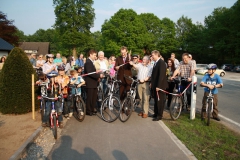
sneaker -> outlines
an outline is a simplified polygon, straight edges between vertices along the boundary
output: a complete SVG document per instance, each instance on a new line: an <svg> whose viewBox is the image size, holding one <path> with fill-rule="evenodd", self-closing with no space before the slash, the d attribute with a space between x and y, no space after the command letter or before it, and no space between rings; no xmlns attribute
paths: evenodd
<svg viewBox="0 0 240 160"><path fill-rule="evenodd" d="M42 123L42 127L47 127L47 123Z"/></svg>
<svg viewBox="0 0 240 160"><path fill-rule="evenodd" d="M59 122L59 128L63 128L63 122Z"/></svg>
<svg viewBox="0 0 240 160"><path fill-rule="evenodd" d="M69 113L69 117L72 117L73 113L71 113L73 112Z"/></svg>

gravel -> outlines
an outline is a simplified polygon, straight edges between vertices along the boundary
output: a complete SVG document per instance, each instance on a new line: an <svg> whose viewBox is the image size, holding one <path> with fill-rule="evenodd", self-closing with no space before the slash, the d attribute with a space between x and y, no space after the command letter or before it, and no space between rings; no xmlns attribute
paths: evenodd
<svg viewBox="0 0 240 160"><path fill-rule="evenodd" d="M35 159L42 160L47 160L47 157L56 141L56 139L54 138L52 130L51 131L50 127L44 127L39 136L37 137L33 143L31 143L27 150L24 154L21 160L31 160ZM58 128L57 132L58 136L58 140L61 136L61 133L62 129ZM64 127L68 119L65 118L64 118L63 123Z"/></svg>

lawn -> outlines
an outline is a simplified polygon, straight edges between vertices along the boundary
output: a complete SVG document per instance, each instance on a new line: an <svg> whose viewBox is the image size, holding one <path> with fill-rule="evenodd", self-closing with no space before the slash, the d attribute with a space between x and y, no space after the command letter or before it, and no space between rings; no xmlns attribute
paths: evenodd
<svg viewBox="0 0 240 160"><path fill-rule="evenodd" d="M183 113L177 121L169 120L164 120L164 122L170 129L182 142L195 156L198 159L215 160L221 160L240 159L240 135L230 130L220 123L215 121L216 120L211 119L210 126L206 126L206 122L200 120L200 115L196 113L196 120L189 120L189 114Z"/></svg>

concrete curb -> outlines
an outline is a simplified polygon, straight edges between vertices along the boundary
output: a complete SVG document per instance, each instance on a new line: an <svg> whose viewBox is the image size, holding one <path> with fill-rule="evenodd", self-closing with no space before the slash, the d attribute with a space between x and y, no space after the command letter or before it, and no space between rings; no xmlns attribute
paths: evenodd
<svg viewBox="0 0 240 160"><path fill-rule="evenodd" d="M29 146L30 148L31 143L39 136L41 131L42 131L43 127L41 125L22 145L10 158L9 160L17 160L21 159L23 155L26 151Z"/></svg>
<svg viewBox="0 0 240 160"><path fill-rule="evenodd" d="M174 142L183 152L190 160L197 160L197 159L191 151L177 138L171 131L164 123L165 122L160 121L158 122L159 124L166 132Z"/></svg>

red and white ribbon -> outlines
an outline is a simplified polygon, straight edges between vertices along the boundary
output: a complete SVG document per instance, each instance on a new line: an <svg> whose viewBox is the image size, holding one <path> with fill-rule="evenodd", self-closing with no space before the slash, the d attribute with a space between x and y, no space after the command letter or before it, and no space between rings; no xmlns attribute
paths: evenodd
<svg viewBox="0 0 240 160"><path fill-rule="evenodd" d="M192 83L192 81L185 89L182 93L179 94L173 93L168 92L162 89L158 89L161 91L165 93L170 94L176 96L182 96L190 86ZM157 91L157 95L158 101L160 100L159 95L157 90L156 93ZM194 83L194 84L195 85L197 82Z"/></svg>

